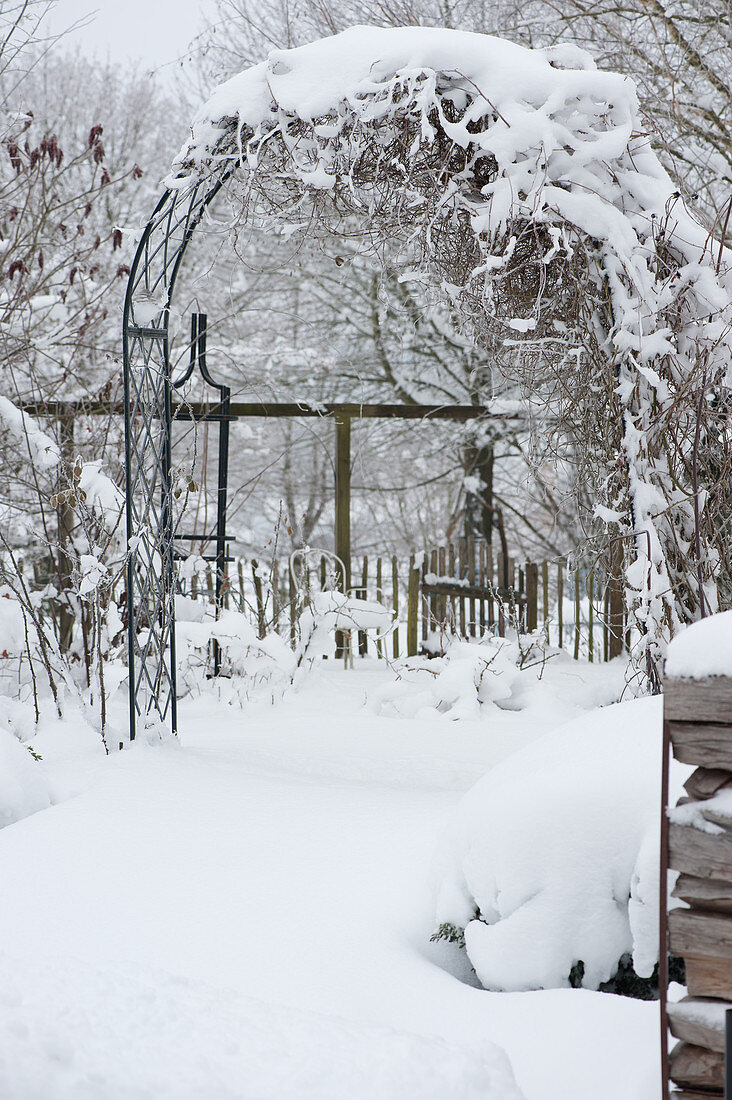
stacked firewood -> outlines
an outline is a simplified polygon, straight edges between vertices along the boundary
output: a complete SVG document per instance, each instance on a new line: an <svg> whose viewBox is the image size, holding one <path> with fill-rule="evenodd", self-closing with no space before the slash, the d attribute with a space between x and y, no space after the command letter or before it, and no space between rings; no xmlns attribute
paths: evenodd
<svg viewBox="0 0 732 1100"><path fill-rule="evenodd" d="M716 676L700 680L682 678L665 680L664 711L676 760L697 766L685 785L687 796L671 814L669 830L669 866L680 873L672 894L689 905L669 912L669 951L684 958L688 996L668 1009L671 1033L679 1040L670 1055L670 1076L677 1089L675 1100L702 1100L724 1095L725 1010L732 1007L732 678Z"/></svg>

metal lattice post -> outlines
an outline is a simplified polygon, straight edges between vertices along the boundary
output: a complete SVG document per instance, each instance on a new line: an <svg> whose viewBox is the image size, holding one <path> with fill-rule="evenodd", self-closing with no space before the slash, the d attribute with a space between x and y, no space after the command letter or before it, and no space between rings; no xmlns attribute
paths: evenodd
<svg viewBox="0 0 732 1100"><path fill-rule="evenodd" d="M172 411L168 332L170 305L178 270L194 230L231 171L222 169L220 177L210 176L186 191L168 191L161 197L143 234L131 268L124 307L123 336L127 540L128 544L127 590L130 738L134 740L139 720L177 733L175 634L175 577L173 544L174 528L171 468L171 437Z"/></svg>

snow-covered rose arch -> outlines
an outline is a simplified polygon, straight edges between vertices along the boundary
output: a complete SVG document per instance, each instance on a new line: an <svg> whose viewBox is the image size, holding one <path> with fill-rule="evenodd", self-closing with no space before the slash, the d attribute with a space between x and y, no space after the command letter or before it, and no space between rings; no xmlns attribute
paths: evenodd
<svg viewBox="0 0 732 1100"><path fill-rule="evenodd" d="M129 595L132 712L175 722L172 525L170 501L168 315L176 274L191 235L215 195L223 189L233 210L232 231L270 219L291 233L345 236L377 259L396 252L411 275L416 272L456 303L476 341L513 348L511 369L530 395L535 389L563 432L591 407L606 438L597 455L602 492L597 515L628 548L627 593L641 636L635 659L652 676L675 627L716 604L712 564L699 515L703 500L689 471L704 444L689 408L730 383L730 266L705 229L688 213L640 127L634 86L628 78L598 71L587 54L576 49L531 50L488 36L427 28L356 28L295 50L273 50L265 61L221 85L196 116L134 261L124 314L128 444L128 521L131 544Z"/></svg>

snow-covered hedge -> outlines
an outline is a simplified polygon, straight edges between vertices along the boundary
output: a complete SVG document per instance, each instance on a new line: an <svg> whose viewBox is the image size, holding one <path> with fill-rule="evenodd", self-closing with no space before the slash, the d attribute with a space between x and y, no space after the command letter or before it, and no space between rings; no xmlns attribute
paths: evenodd
<svg viewBox="0 0 732 1100"><path fill-rule="evenodd" d="M565 986L572 980L594 990L615 975L621 958L629 954L639 977L650 977L658 958L658 865L662 704L659 697L628 701L593 711L548 734L495 767L463 798L440 858L441 875L437 906L437 926L442 936L462 940L479 979L489 989L514 991ZM674 785L679 785L688 770L677 766Z"/></svg>

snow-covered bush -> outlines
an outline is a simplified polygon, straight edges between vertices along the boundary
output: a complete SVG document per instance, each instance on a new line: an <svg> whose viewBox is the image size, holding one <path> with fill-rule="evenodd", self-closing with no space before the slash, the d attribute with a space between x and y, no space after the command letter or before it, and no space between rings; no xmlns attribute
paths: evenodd
<svg viewBox="0 0 732 1100"><path fill-rule="evenodd" d="M426 709L432 709L455 718L472 718L478 716L485 704L499 702L509 699L518 674L516 645L507 639L489 637L479 643L457 640L449 642L442 657L409 657L395 664L395 680L374 692L371 704L378 714L411 717Z"/></svg>
<svg viewBox="0 0 732 1100"><path fill-rule="evenodd" d="M295 669L296 659L288 644L274 632L260 639L255 628L244 614L231 610L223 611L216 620L213 605L177 596L176 603L176 642L179 678L179 693L197 692L210 685L212 644L217 642L221 658L221 675L217 682L218 690L231 699L242 700L262 691L272 694L281 693L290 682Z"/></svg>
<svg viewBox="0 0 732 1100"><path fill-rule="evenodd" d="M649 698L624 702L591 712L546 735L495 767L464 797L440 855L436 936L463 942L477 976L487 989L515 991L580 984L594 990L614 976L628 955L639 977L650 977L658 960L658 838L660 799L661 699ZM677 765L673 786L679 785L689 770Z"/></svg>

